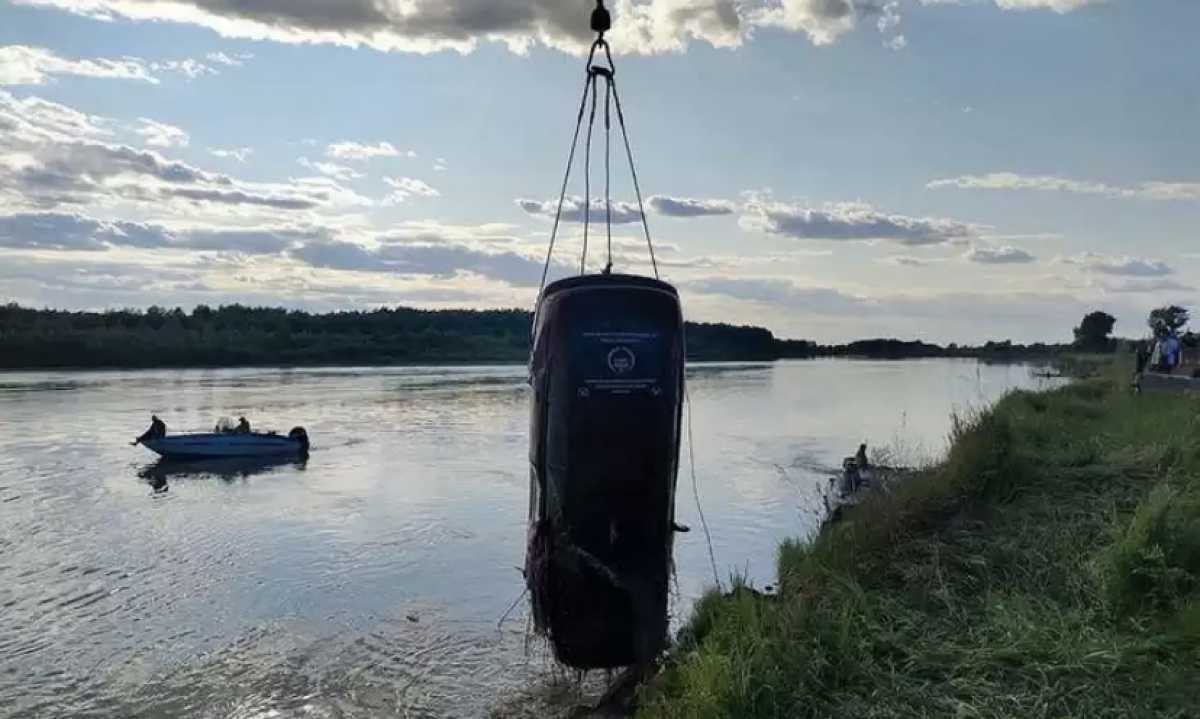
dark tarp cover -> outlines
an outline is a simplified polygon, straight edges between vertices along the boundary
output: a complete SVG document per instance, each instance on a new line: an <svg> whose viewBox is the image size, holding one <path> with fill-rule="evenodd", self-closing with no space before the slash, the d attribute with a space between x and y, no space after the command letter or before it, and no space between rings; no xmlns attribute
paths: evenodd
<svg viewBox="0 0 1200 719"><path fill-rule="evenodd" d="M671 285L650 278L622 275L589 275L557 281L545 289L538 305L530 370L532 383L530 533L525 569L537 629L550 638L559 661L580 669L626 666L650 661L666 646L667 608L671 564L685 357L682 314L677 292Z"/></svg>

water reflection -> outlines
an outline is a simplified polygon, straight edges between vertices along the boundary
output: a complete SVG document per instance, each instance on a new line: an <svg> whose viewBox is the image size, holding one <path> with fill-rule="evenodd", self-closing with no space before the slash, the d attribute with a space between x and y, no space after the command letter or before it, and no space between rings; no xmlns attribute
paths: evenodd
<svg viewBox="0 0 1200 719"><path fill-rule="evenodd" d="M284 468L289 468L304 472L307 466L307 460L283 457L267 458L228 458L185 460L163 458L138 470L137 476L151 486L157 494L169 490L169 480L184 479L217 479L229 483L246 480L253 476L269 473Z"/></svg>

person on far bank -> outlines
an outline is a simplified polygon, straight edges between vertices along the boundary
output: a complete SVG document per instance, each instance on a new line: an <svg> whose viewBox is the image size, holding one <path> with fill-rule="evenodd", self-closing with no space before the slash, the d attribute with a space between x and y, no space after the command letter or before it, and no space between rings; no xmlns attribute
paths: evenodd
<svg viewBox="0 0 1200 719"><path fill-rule="evenodd" d="M860 446L855 456L855 461L859 470L869 469L870 465L867 454L867 444L863 442Z"/></svg>
<svg viewBox="0 0 1200 719"><path fill-rule="evenodd" d="M1174 370L1181 362L1182 345L1177 335L1173 332L1164 340L1163 353L1163 360L1164 368L1167 374L1171 374Z"/></svg>
<svg viewBox="0 0 1200 719"><path fill-rule="evenodd" d="M131 444L135 446L147 440L162 438L166 436L167 430L165 423L156 415L152 415L152 420L149 428Z"/></svg>
<svg viewBox="0 0 1200 719"><path fill-rule="evenodd" d="M1135 346L1135 370L1132 377L1131 386L1136 393L1141 391L1142 378L1150 365L1152 353L1150 343L1143 341L1139 341Z"/></svg>

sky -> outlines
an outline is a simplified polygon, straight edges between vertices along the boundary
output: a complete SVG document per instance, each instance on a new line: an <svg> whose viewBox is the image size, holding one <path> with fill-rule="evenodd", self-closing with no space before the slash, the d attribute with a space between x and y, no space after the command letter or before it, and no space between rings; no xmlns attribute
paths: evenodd
<svg viewBox="0 0 1200 719"><path fill-rule="evenodd" d="M829 342L868 337L920 338L939 342L1066 341L1084 313L1098 308L1118 317L1117 334L1141 337L1150 308L1200 302L1200 86L1199 3L1194 0L610 0L615 73L660 273L679 288L688 319L764 325L780 336ZM77 309L240 303L330 311L390 306L531 308L536 300L585 78L589 0L0 0L0 302ZM614 119L611 159L614 272L652 273L629 167ZM549 273L552 278L579 272L583 242L586 115ZM605 267L603 86L592 145L588 272Z"/></svg>

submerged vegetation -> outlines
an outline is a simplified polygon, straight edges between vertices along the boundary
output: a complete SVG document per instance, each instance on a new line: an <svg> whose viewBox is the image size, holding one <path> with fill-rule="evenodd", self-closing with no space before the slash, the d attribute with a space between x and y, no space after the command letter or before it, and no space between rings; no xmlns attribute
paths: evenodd
<svg viewBox="0 0 1200 719"><path fill-rule="evenodd" d="M523 362L528 358L531 315L525 310L423 310L403 307L317 314L296 310L229 305L213 308L201 305L190 311L160 308L83 312L32 309L12 304L0 305L0 369L33 368L282 366L464 362ZM881 339L829 346L808 341L778 339L766 328L725 324L687 323L688 360L764 361L825 356L868 357L893 359L919 357L982 357L1002 360L1054 353L1063 348L1051 345L1015 345L1010 342L991 342L979 347L940 346L926 343Z"/></svg>
<svg viewBox="0 0 1200 719"><path fill-rule="evenodd" d="M873 495L810 542L788 542L778 552L778 593L767 596L740 586L727 595L712 593L700 602L665 670L643 693L641 716L647 719L733 717L1192 717L1200 702L1200 404L1184 395L1133 395L1128 389L1128 368L1114 362L1101 367L1100 375L1048 393L1013 392L986 413L956 421L948 458L890 493Z"/></svg>

